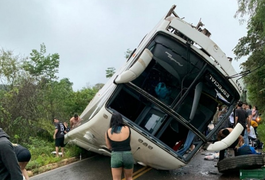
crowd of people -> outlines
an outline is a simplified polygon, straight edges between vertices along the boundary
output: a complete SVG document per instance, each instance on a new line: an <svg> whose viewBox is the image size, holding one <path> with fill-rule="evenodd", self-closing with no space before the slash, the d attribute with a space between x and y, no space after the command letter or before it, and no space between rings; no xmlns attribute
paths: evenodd
<svg viewBox="0 0 265 180"><path fill-rule="evenodd" d="M263 147L263 143L259 141L258 137L257 130L259 123L258 119L259 115L258 110L256 106L251 107L249 104L239 101L236 108L235 109L229 116L229 117L224 125L218 133L217 136L217 141L221 140L227 136L232 132L234 127L239 123L243 126L244 129L241 134L237 139L229 148L232 148L234 151L234 155L236 156L250 154L257 154L259 153L255 150L258 149L262 149ZM221 110L217 111L217 123L219 118L226 113L227 113L225 106ZM225 158L225 153L226 149L219 151L219 161L220 161ZM255 142L257 143L252 143Z"/></svg>

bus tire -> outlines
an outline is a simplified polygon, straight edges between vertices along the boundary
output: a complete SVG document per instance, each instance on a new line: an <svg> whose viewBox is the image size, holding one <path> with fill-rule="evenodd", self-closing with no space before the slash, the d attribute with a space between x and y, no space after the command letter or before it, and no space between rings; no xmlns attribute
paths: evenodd
<svg viewBox="0 0 265 180"><path fill-rule="evenodd" d="M226 173L234 171L238 171L241 169L252 169L259 168L264 165L264 162L263 155L255 154L250 154L248 155L244 155L232 157L226 158L217 163L218 171L221 173Z"/></svg>

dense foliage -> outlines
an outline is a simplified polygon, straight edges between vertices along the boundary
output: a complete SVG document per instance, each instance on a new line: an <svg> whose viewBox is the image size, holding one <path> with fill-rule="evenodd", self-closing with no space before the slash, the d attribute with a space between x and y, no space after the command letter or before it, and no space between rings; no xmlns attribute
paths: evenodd
<svg viewBox="0 0 265 180"><path fill-rule="evenodd" d="M99 84L92 88L84 88L80 91L74 92L72 88L73 83L66 78L59 80L57 76L59 65L59 54L46 54L46 48L44 44L41 44L40 51L33 49L29 57L24 58L14 55L12 51L0 50L0 127L9 135L12 142L21 144L29 149L33 157L26 168L35 174L39 172L39 168L50 163L61 161L61 158L55 158L51 152L55 150L53 137L54 129L53 118L55 117L62 121L68 121L76 113L80 114L97 92L103 85ZM65 149L65 158L70 157L79 156L83 150L75 145L67 145Z"/></svg>
<svg viewBox="0 0 265 180"><path fill-rule="evenodd" d="M55 117L62 121L68 121L74 113L81 113L102 85L94 88L84 88L80 91L74 92L72 88L73 83L68 80L67 78L59 80L57 76L59 65L59 54L46 54L46 48L44 44L41 44L40 51L33 49L29 57L24 58L14 55L12 51L6 51L2 48L0 52L0 127L10 135L12 142L21 144L32 148L31 144L36 141L53 142L53 135L54 131L53 118ZM50 146L54 149L54 145Z"/></svg>

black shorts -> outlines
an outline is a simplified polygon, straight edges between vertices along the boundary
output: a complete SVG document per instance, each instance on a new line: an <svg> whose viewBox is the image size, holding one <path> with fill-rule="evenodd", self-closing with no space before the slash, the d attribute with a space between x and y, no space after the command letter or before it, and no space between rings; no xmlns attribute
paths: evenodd
<svg viewBox="0 0 265 180"><path fill-rule="evenodd" d="M59 138L55 139L55 146L58 147L64 147L65 146L64 141L64 136L63 138Z"/></svg>
<svg viewBox="0 0 265 180"><path fill-rule="evenodd" d="M31 158L31 154L29 150L27 149L23 149L25 150L20 151L17 155L18 162L29 162Z"/></svg>

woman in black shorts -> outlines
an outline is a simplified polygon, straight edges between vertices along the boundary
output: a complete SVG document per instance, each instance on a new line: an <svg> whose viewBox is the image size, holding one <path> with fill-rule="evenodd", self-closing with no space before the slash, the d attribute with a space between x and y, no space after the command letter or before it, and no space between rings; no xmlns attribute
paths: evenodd
<svg viewBox="0 0 265 180"><path fill-rule="evenodd" d="M13 144L14 150L18 160L20 168L22 172L22 175L26 178L24 179L29 180L29 177L26 169L25 168L28 163L29 162L31 158L31 154L29 150L26 148L18 144Z"/></svg>
<svg viewBox="0 0 265 180"><path fill-rule="evenodd" d="M121 178L122 173L124 170L124 175L126 180L132 180L133 170L134 164L134 160L133 156L131 152L130 142L131 138L131 133L130 128L126 125L124 123L121 115L117 113L113 113L110 123L110 127L106 133L105 135L105 139L107 147L112 151L111 154L111 164L112 174L113 180L120 180Z"/></svg>

